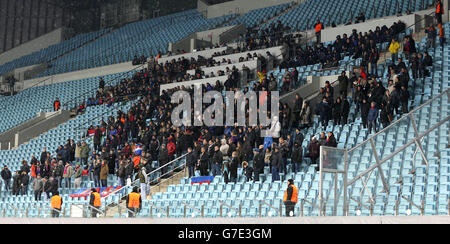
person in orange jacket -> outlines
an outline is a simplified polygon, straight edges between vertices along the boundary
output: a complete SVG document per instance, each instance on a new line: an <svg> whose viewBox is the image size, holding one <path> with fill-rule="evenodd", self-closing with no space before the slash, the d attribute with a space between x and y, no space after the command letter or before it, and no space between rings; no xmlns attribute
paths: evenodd
<svg viewBox="0 0 450 244"><path fill-rule="evenodd" d="M436 14L435 12L436 19L438 24L442 24L442 16L444 13L444 7L441 0L437 0L436 3Z"/></svg>
<svg viewBox="0 0 450 244"><path fill-rule="evenodd" d="M286 216L289 217L293 217L294 215L294 208L298 201L298 188L294 185L294 181L291 179L289 179L288 182L288 186L285 192L285 194L283 200L286 210Z"/></svg>
<svg viewBox="0 0 450 244"><path fill-rule="evenodd" d="M59 111L61 106L61 104L59 100L59 98L55 98L57 99L55 100L53 105L54 107L54 111Z"/></svg>
<svg viewBox="0 0 450 244"><path fill-rule="evenodd" d="M324 28L323 24L319 21L321 20L317 20L317 22L315 26L315 31L317 42L317 44L321 42L321 32Z"/></svg>

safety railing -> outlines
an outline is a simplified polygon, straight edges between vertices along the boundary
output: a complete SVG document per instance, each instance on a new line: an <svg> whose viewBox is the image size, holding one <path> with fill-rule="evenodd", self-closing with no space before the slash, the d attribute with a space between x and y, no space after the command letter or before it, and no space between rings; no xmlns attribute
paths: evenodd
<svg viewBox="0 0 450 244"><path fill-rule="evenodd" d="M182 203L184 206L184 216L185 218L188 217L187 214L187 209L190 209L194 211L191 215L191 217L196 217L197 215L194 213L198 213L199 215L199 217L204 217L204 205L201 205L201 209L199 210L195 207L185 202L182 202Z"/></svg>

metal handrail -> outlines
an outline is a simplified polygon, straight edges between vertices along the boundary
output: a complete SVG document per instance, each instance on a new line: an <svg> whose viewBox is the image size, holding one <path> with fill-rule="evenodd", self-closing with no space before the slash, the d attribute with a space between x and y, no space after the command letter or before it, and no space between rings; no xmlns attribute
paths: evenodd
<svg viewBox="0 0 450 244"><path fill-rule="evenodd" d="M221 217L224 217L222 216L223 214L223 206L225 206L229 208L231 210L232 210L241 217L241 213L242 209L240 208L242 208L241 204L240 204L238 209L235 208L225 202L221 200L219 200L220 205L219 208L219 212ZM230 212L229 215L230 217Z"/></svg>
<svg viewBox="0 0 450 244"><path fill-rule="evenodd" d="M384 133L406 119L407 119L411 118L408 116L414 115L414 113L418 111L424 107L429 105L431 103L440 98L447 93L450 93L450 88L446 88L448 89L437 96L433 98L421 105L410 111L407 115L403 116L399 119L393 123L379 131L369 138L352 148L348 150L348 153L351 153L353 151L369 142L370 142L370 140L383 133Z"/></svg>
<svg viewBox="0 0 450 244"><path fill-rule="evenodd" d="M169 216L170 207L168 205L165 211L164 209L157 206L149 202L150 208L150 216L152 216L152 209L154 208L160 211L161 212L165 212L166 217L168 218Z"/></svg>
<svg viewBox="0 0 450 244"><path fill-rule="evenodd" d="M262 206L265 205L274 210L276 214L276 212L278 212L280 217L282 217L282 210L283 208L281 204L279 209L278 209L273 206L265 201L266 200L260 200L259 203L260 203L259 210L259 217L263 216L262 215Z"/></svg>
<svg viewBox="0 0 450 244"><path fill-rule="evenodd" d="M123 209L127 210L125 212L129 214L131 213L133 217L134 216L137 214L126 207L123 206L119 204L117 205L119 212L120 219L122 216L122 209Z"/></svg>
<svg viewBox="0 0 450 244"><path fill-rule="evenodd" d="M182 203L184 206L184 216L186 219L187 213L186 208L192 209L193 210L199 213L202 218L204 217L204 205L201 205L201 210L199 210L195 207L194 207L191 205L185 202L182 202Z"/></svg>
<svg viewBox="0 0 450 244"><path fill-rule="evenodd" d="M87 206L87 209L85 210L90 210L91 214L93 210L96 210L98 214L99 213L101 215L106 216L106 211L101 210L101 209L96 207L89 204L88 204L84 206ZM89 216L88 214L87 216Z"/></svg>

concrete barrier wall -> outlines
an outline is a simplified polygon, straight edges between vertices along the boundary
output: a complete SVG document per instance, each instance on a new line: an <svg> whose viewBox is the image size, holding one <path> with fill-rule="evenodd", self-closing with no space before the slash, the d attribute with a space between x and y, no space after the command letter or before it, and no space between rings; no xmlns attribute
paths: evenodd
<svg viewBox="0 0 450 244"><path fill-rule="evenodd" d="M279 47L274 47L270 48L257 50L232 54L224 56L216 57L214 57L214 60L218 61L222 61L224 59L228 60L230 58L231 62L236 63L240 60L238 59L242 57L246 58L247 54L251 54L253 56L254 53L263 55L263 56L267 57L266 53L267 51L271 53L272 55L278 59L281 59L280 55L284 54L284 50L283 46L277 46Z"/></svg>
<svg viewBox="0 0 450 244"><path fill-rule="evenodd" d="M49 117L44 115L45 116L45 120L40 121L32 126L17 132L15 136L15 146L17 147L25 142L26 142L33 138L37 137L43 133L53 128L54 128L70 119L70 111L64 110L65 111L60 110Z"/></svg>
<svg viewBox="0 0 450 244"><path fill-rule="evenodd" d="M245 24L239 24L241 25L237 25L226 31L225 31L219 35L219 43L229 43L239 38L240 36L245 34L247 30Z"/></svg>
<svg viewBox="0 0 450 244"><path fill-rule="evenodd" d="M200 40L204 40L210 42L211 42L215 45L216 43L220 43L220 37L222 33L229 31L229 30L234 28L236 26L226 26L228 27L223 27L205 31L199 32L196 33L196 38Z"/></svg>
<svg viewBox="0 0 450 244"><path fill-rule="evenodd" d="M1 134L0 135L0 141L1 145L0 146L0 150L8 150L9 144L12 149L15 145L15 137L16 133L32 126L40 122L45 120L45 113L38 113L36 117L32 119L5 132Z"/></svg>
<svg viewBox="0 0 450 244"><path fill-rule="evenodd" d="M69 81L82 79L101 76L118 73L130 71L136 69L141 66L136 66L132 65L132 62L125 62L127 63L122 63L90 69L83 70L72 72L60 74L39 78L31 79L16 83L16 87L22 89L27 89L35 85L40 86ZM48 80L44 83L41 81Z"/></svg>
<svg viewBox="0 0 450 244"><path fill-rule="evenodd" d="M231 52L231 48L227 47L221 47L217 48L209 49L206 50L195 52L188 53L170 56L166 56L162 57L158 60L158 63L162 63L169 62L174 59L176 60L183 57L187 59L191 59L192 57L196 59L199 57L197 56L202 56L206 58L211 58L212 56L215 52L219 52L221 53L224 51Z"/></svg>
<svg viewBox="0 0 450 244"><path fill-rule="evenodd" d="M284 3L297 2L299 3L307 1L305 0L257 0L259 1L251 0L238 0L212 5L208 5L200 0L198 2L198 11L205 14L207 18L213 18L233 14L243 14L247 13L252 10L273 6L282 4Z"/></svg>
<svg viewBox="0 0 450 244"><path fill-rule="evenodd" d="M408 26L413 25L417 21L421 19L421 16L416 14L412 14L410 15L401 16L399 17L395 16L391 16L377 19L369 20L363 23L348 25L349 26L340 25L335 28L327 27L322 31L321 36L321 41L323 42L332 41L336 40L336 36L339 35L342 37L344 33L345 34L350 35L355 28L359 32L367 32L370 30L374 31L378 26L381 27L385 25L389 28L394 22L398 22L400 20ZM414 32L419 31L420 25L414 27Z"/></svg>
<svg viewBox="0 0 450 244"><path fill-rule="evenodd" d="M202 79L190 81L180 82L173 83L161 85L160 88L160 94L162 94L162 91L169 89L173 89L172 88L184 86L185 87L191 87L191 85L199 86L208 84L209 82L213 87L216 83L216 81L219 81L222 85L228 78L227 74L223 76L209 78L205 79Z"/></svg>
<svg viewBox="0 0 450 244"><path fill-rule="evenodd" d="M225 72L226 68L232 69L235 66L238 70L242 70L242 68L244 65L250 69L251 70L253 70L257 68L258 67L258 63L256 59L254 60L248 61L239 63L229 64L218 66L203 68L200 69L203 71L204 71L205 75L209 75L212 71L214 74L215 75L217 75L217 71L221 70ZM195 70L188 70L187 73L191 75L193 75L195 74Z"/></svg>
<svg viewBox="0 0 450 244"><path fill-rule="evenodd" d="M2 65L18 58L32 53L48 47L59 43L63 41L63 28L58 28L58 29L34 39L19 46L9 50L1 54L0 55L0 65Z"/></svg>

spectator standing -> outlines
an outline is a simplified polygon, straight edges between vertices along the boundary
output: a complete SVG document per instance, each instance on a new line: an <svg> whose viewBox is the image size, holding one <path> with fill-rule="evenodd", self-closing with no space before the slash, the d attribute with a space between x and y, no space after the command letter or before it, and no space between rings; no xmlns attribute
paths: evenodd
<svg viewBox="0 0 450 244"><path fill-rule="evenodd" d="M280 152L278 146L274 146L274 151L271 156L270 159L272 170L272 181L278 181L280 180L280 176L279 175L281 169L282 163L281 153Z"/></svg>
<svg viewBox="0 0 450 244"><path fill-rule="evenodd" d="M41 201L41 197L44 185L44 183L40 175L37 175L37 176L33 183L33 188L35 201Z"/></svg>
<svg viewBox="0 0 450 244"><path fill-rule="evenodd" d="M368 127L369 133L372 133L372 128L373 128L375 133L377 133L377 123L376 121L378 117L379 113L378 109L376 106L375 102L372 102L371 105L371 107L368 114L369 129Z"/></svg>
<svg viewBox="0 0 450 244"><path fill-rule="evenodd" d="M318 141L316 136L313 136L308 147L309 152L309 156L312 164L316 164L318 157L319 159L320 149L320 145Z"/></svg>
<svg viewBox="0 0 450 244"><path fill-rule="evenodd" d="M259 181L259 175L264 173L264 168L265 164L264 163L264 153L260 151L263 150L263 146L258 147L260 148L254 149L254 155L253 159L254 163L254 182Z"/></svg>
<svg viewBox="0 0 450 244"><path fill-rule="evenodd" d="M10 185L12 177L12 174L7 165L4 165L4 166L0 174L1 174L1 177L5 185L5 191L9 191L10 189Z"/></svg>
<svg viewBox="0 0 450 244"><path fill-rule="evenodd" d="M88 160L90 149L86 142L82 142L80 154L82 164L86 167L88 166Z"/></svg>
<svg viewBox="0 0 450 244"><path fill-rule="evenodd" d="M108 167L107 160L103 159L101 164L100 171L100 175L101 187L107 187L107 182L109 171Z"/></svg>
<svg viewBox="0 0 450 244"><path fill-rule="evenodd" d="M67 162L64 168L63 179L64 179L65 187L69 189L71 188L71 180L72 176L74 173L73 168L69 162Z"/></svg>
<svg viewBox="0 0 450 244"><path fill-rule="evenodd" d="M302 148L297 141L296 143L295 141L291 157L292 166L294 174L295 173L300 172L301 165L302 161Z"/></svg>
<svg viewBox="0 0 450 244"><path fill-rule="evenodd" d="M399 49L400 49L400 45L398 41L394 38L392 38L389 48L389 50L392 56L392 61L395 62L396 58L397 60Z"/></svg>
<svg viewBox="0 0 450 244"><path fill-rule="evenodd" d="M20 191L21 195L27 195L29 183L30 182L30 178L26 171L22 171L20 177Z"/></svg>
<svg viewBox="0 0 450 244"><path fill-rule="evenodd" d="M75 166L74 181L74 187L75 189L79 189L81 186L82 181L83 171L82 167L78 164Z"/></svg>

